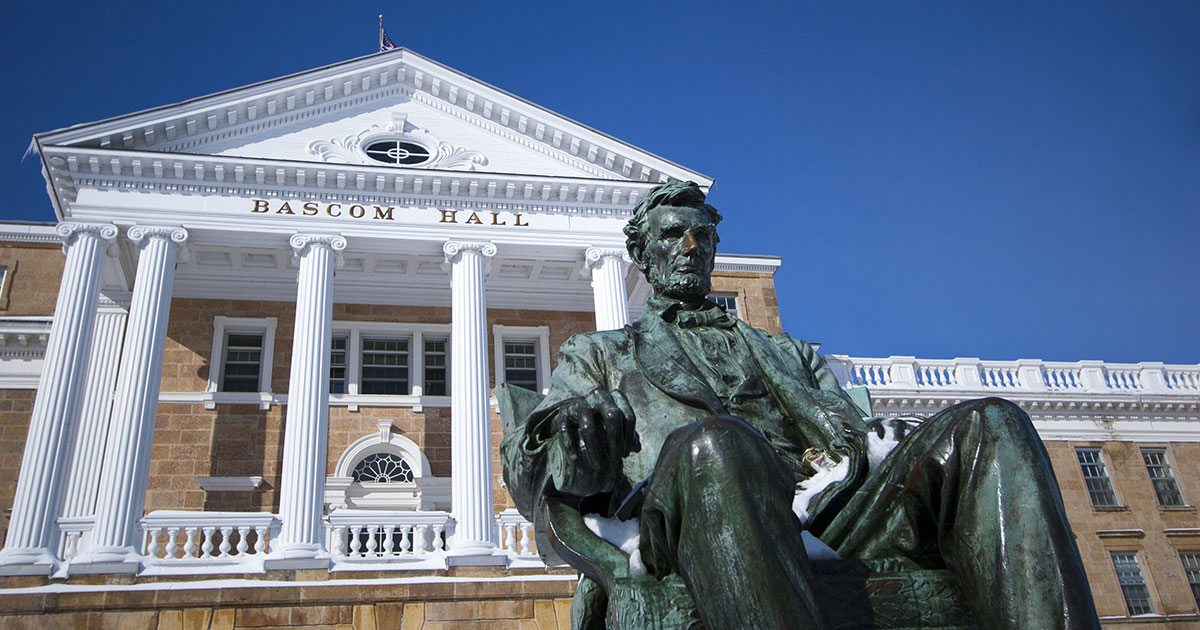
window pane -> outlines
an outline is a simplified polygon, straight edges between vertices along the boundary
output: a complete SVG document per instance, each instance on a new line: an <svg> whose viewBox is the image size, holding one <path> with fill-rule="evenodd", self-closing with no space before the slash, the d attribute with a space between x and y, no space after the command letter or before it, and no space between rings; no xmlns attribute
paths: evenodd
<svg viewBox="0 0 1200 630"><path fill-rule="evenodd" d="M1167 458L1165 449L1143 449L1142 453L1144 462L1156 493L1160 505L1167 506L1183 506L1184 502L1178 485Z"/></svg>
<svg viewBox="0 0 1200 630"><path fill-rule="evenodd" d="M1136 552L1112 552L1111 557L1127 606L1130 615L1150 614L1154 612L1147 587L1139 564Z"/></svg>
<svg viewBox="0 0 1200 630"><path fill-rule="evenodd" d="M260 392L260 379L263 337L262 333L227 332L225 339L225 349L220 390L227 392Z"/></svg>
<svg viewBox="0 0 1200 630"><path fill-rule="evenodd" d="M352 477L355 482L364 483L409 483L413 481L413 473L409 464L396 454L390 453L375 453L366 457L358 463L352 472Z"/></svg>
<svg viewBox="0 0 1200 630"><path fill-rule="evenodd" d="M538 342L530 340L506 340L504 344L504 362L505 372L504 381L509 384L535 391L539 389L536 351Z"/></svg>
<svg viewBox="0 0 1200 630"><path fill-rule="evenodd" d="M724 308L726 312L736 317L738 316L737 302L735 294L726 294L716 293L708 296L710 300Z"/></svg>
<svg viewBox="0 0 1200 630"><path fill-rule="evenodd" d="M448 394L446 339L427 338L423 340L424 350L424 395L443 396Z"/></svg>
<svg viewBox="0 0 1200 630"><path fill-rule="evenodd" d="M1118 505L1112 485L1105 468L1099 448L1079 448L1077 452L1077 457L1081 467L1088 492L1094 506L1101 507Z"/></svg>
<svg viewBox="0 0 1200 630"><path fill-rule="evenodd" d="M1186 577L1190 585L1193 595L1198 607L1200 607L1200 552L1196 551L1184 551L1180 553L1181 561L1185 570Z"/></svg>
<svg viewBox="0 0 1200 630"><path fill-rule="evenodd" d="M409 373L408 352L409 340L405 338L363 338L360 393L366 394L409 395Z"/></svg>
<svg viewBox="0 0 1200 630"><path fill-rule="evenodd" d="M330 393L337 394L343 394L347 392L346 384L347 370L347 358L346 351L348 339L346 335L332 337L331 348L330 377Z"/></svg>

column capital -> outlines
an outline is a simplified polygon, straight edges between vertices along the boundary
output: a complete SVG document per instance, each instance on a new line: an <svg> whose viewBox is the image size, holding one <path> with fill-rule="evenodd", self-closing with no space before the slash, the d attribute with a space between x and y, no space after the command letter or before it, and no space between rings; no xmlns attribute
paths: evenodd
<svg viewBox="0 0 1200 630"><path fill-rule="evenodd" d="M70 222L58 223L55 229L56 233L64 240L63 247L64 254L74 242L82 235L90 235L109 243L113 243L118 233L118 228L112 224L105 224Z"/></svg>
<svg viewBox="0 0 1200 630"><path fill-rule="evenodd" d="M185 262L191 255L186 243L189 237L189 232L184 228L176 226L153 226L135 225L127 230L127 238L136 246L142 248L154 238L161 238L176 246L177 252L177 262Z"/></svg>
<svg viewBox="0 0 1200 630"><path fill-rule="evenodd" d="M335 266L340 268L344 263L343 253L349 242L341 235L299 234L291 235L289 242L294 251L293 259L297 260L304 257L314 246L325 247L329 248L335 257Z"/></svg>
<svg viewBox="0 0 1200 630"><path fill-rule="evenodd" d="M495 256L497 252L497 248L495 244L490 242L448 241L443 244L444 261L442 266L445 271L449 266L457 263L461 260L463 252L473 251L477 253L486 260Z"/></svg>
<svg viewBox="0 0 1200 630"><path fill-rule="evenodd" d="M632 260L627 250L623 248L612 248L590 247L585 250L584 256L586 263L589 268L593 268L600 263L603 259L610 258L616 259L628 265Z"/></svg>

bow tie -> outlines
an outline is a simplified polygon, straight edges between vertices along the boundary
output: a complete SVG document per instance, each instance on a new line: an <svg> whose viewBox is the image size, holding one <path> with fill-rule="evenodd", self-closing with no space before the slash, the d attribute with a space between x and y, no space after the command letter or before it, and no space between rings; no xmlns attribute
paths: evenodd
<svg viewBox="0 0 1200 630"><path fill-rule="evenodd" d="M663 312L663 318L668 321L673 321L682 328L690 328L708 326L712 326L729 329L735 326L736 320L722 309L715 305L697 310L684 310L679 304L675 304Z"/></svg>

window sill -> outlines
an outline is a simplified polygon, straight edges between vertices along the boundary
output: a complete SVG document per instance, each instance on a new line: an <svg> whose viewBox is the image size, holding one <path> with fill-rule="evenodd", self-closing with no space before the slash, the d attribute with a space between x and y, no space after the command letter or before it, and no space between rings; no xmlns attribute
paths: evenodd
<svg viewBox="0 0 1200 630"><path fill-rule="evenodd" d="M1159 508L1161 512L1185 512L1196 513L1198 507L1189 505L1169 506L1164 506L1160 505Z"/></svg>
<svg viewBox="0 0 1200 630"><path fill-rule="evenodd" d="M268 410L274 405L286 405L288 395L266 392L161 392L159 399L159 403L203 404L206 410L215 410L217 405L257 405L262 410ZM405 407L412 408L417 412L422 412L424 407L442 408L451 407L451 396L373 395L330 394L329 407L345 407L352 412L357 412L360 407Z"/></svg>
<svg viewBox="0 0 1200 630"><path fill-rule="evenodd" d="M1121 505L1117 505L1113 506L1093 506L1093 510L1099 512L1127 512L1131 509L1127 506Z"/></svg>

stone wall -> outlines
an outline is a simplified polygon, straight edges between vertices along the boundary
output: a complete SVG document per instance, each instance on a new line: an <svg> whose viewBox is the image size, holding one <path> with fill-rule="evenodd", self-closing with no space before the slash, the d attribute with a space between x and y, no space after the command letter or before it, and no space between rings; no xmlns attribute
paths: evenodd
<svg viewBox="0 0 1200 630"><path fill-rule="evenodd" d="M740 317L749 324L773 334L781 333L782 329L776 293L772 276L765 274L718 272L712 276L712 292L717 293L732 293L738 295L738 303L741 310Z"/></svg>
<svg viewBox="0 0 1200 630"><path fill-rule="evenodd" d="M60 245L22 243L18 244L0 244L0 266L7 268L7 276L0 301L0 316L47 316L53 314L65 259Z"/></svg>
<svg viewBox="0 0 1200 630"><path fill-rule="evenodd" d="M1157 613L1161 615L1190 615L1191 623L1200 625L1200 617L1195 617L1197 606L1179 558L1179 551L1200 551L1200 517L1195 506L1200 502L1200 443L1064 442L1046 442L1046 444L1082 556L1101 617L1127 617L1128 613L1110 556L1112 551L1136 551ZM1075 452L1076 447L1100 447L1121 507L1096 508L1092 506ZM1187 507L1163 507L1159 505L1139 449L1147 447L1165 447Z"/></svg>
<svg viewBox="0 0 1200 630"><path fill-rule="evenodd" d="M0 389L0 509L3 509L3 518L0 518L0 542L4 539L7 529L23 454L26 437L35 394L34 390Z"/></svg>

